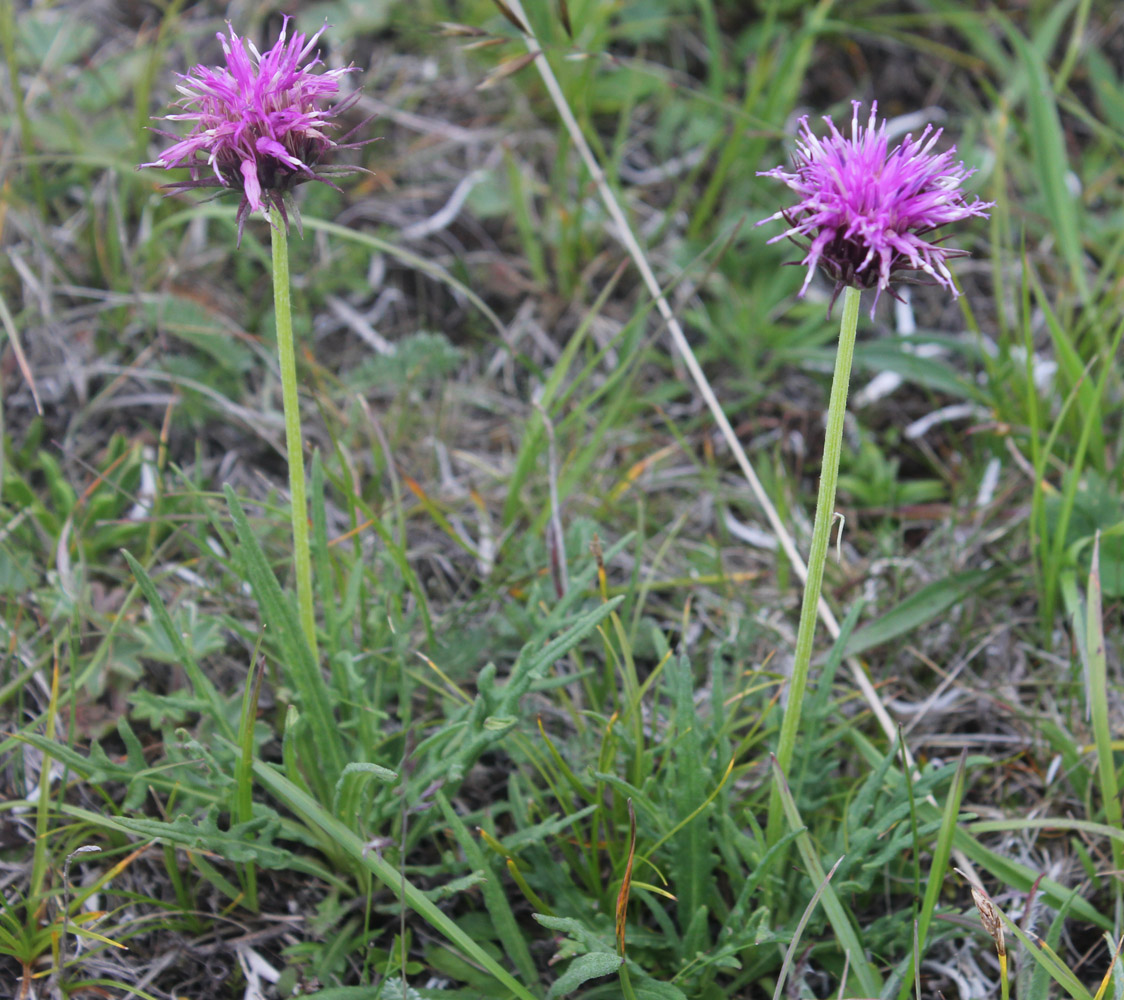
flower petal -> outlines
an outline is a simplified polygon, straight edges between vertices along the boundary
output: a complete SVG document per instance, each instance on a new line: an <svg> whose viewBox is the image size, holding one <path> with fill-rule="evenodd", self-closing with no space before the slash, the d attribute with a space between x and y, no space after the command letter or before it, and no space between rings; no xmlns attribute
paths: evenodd
<svg viewBox="0 0 1124 1000"><path fill-rule="evenodd" d="M241 190L240 228L247 211L267 211L270 204L283 205L282 196L293 185L309 179L321 180L312 166L336 144L330 136L335 114L349 102L338 103L334 109L322 107L323 102L337 97L343 76L354 71L354 67L312 72L321 62L314 49L327 24L308 38L301 32L289 32L291 17L285 16L277 41L262 53L227 22L227 32L216 35L223 53L222 66L196 66L177 83L180 111L165 118L191 123L188 136L175 142L154 160L141 166L190 169L194 186L203 167L215 175L207 184L231 187Z"/></svg>
<svg viewBox="0 0 1124 1000"><path fill-rule="evenodd" d="M985 217L992 203L966 200L961 185L973 172L954 160L955 146L939 154L933 151L943 132L928 125L917 140L910 134L889 152L885 122L878 123L876 102L872 102L867 124L859 124L860 102L852 102L851 137L845 137L829 116L823 116L829 133L821 138L813 133L806 116L799 119L793 167L758 172L786 184L799 198L795 206L777 212L757 224L784 219L788 230L773 239L804 237L812 240L801 263L809 269L799 295L805 293L815 269L823 269L839 288L846 285L887 290L897 271L921 271L956 297L957 291L946 261L964 252L921 238L942 226L975 216Z"/></svg>
<svg viewBox="0 0 1124 1000"><path fill-rule="evenodd" d="M240 166L240 170L243 180L243 190L251 211L266 210L262 200L262 191L258 175L257 164L252 160L243 160Z"/></svg>

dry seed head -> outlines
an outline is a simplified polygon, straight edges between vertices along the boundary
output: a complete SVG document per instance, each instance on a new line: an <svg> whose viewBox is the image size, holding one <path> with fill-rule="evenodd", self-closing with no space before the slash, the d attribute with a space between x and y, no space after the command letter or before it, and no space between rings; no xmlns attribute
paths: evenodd
<svg viewBox="0 0 1124 1000"><path fill-rule="evenodd" d="M980 916L981 921L985 930L993 939L1000 957L1005 957L1006 953L1003 929L1001 920L995 907L987 893L982 889L974 885L970 886L972 897Z"/></svg>

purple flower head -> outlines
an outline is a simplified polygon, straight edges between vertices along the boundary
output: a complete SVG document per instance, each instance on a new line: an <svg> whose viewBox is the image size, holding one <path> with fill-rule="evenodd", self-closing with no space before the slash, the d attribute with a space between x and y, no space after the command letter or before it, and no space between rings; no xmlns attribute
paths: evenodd
<svg viewBox="0 0 1124 1000"><path fill-rule="evenodd" d="M911 134L889 153L885 122L876 125L877 102L872 103L868 125L858 125L860 102L854 101L851 138L844 138L829 116L823 116L830 134L822 139L812 133L806 116L801 118L792 171L779 167L758 174L784 182L801 197L798 203L762 221L786 220L789 228L768 243L789 237L804 250L807 274L799 295L803 296L818 265L836 284L833 301L843 287L877 288L874 307L880 295L903 271L920 272L958 296L946 261L967 253L924 238L946 224L977 216L985 216L993 203L966 202L961 183L974 172L953 161L955 146L937 155L932 152L943 131L927 125L917 141Z"/></svg>
<svg viewBox="0 0 1124 1000"><path fill-rule="evenodd" d="M358 91L328 109L320 105L339 94L341 77L356 67L311 72L321 61L317 54L302 67L327 24L309 38L299 31L287 38L289 16L285 16L280 35L275 45L262 54L250 41L239 37L228 22L229 39L218 33L226 65L214 67L196 66L187 75L179 74L182 112L166 116L165 120L193 122L187 138L157 129L153 130L175 142L154 161L140 167L189 168L192 179L165 186L172 191L203 187L240 189L242 198L237 214L239 243L248 213L261 210L268 218L270 207L276 206L287 224L285 196L295 185L313 179L338 189L327 176L360 169L349 166L313 168L330 148L353 148L361 143L340 146L325 133L336 126L335 118L358 99Z"/></svg>

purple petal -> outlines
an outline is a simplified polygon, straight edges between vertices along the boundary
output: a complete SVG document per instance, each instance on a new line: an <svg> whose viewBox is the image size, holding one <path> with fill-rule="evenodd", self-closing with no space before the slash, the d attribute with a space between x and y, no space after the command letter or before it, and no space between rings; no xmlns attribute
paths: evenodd
<svg viewBox="0 0 1124 1000"><path fill-rule="evenodd" d="M829 134L820 138L813 133L806 116L799 120L793 169L779 167L758 173L782 182L799 196L796 204L761 221L786 220L787 231L770 240L810 238L802 264L809 269L799 294L803 295L817 266L823 269L840 287L847 284L887 291L896 271L921 271L957 296L947 260L964 252L921 238L936 229L974 216L986 217L990 203L966 200L961 186L972 171L953 161L955 147L937 154L933 151L943 132L928 125L917 139L908 134L897 147L888 151L885 122L877 122L877 103L873 103L865 126L859 122L860 102L852 102L851 136L846 138L828 115L824 117Z"/></svg>
<svg viewBox="0 0 1124 1000"><path fill-rule="evenodd" d="M244 160L239 168L243 178L243 191L252 211L263 209L261 186L259 181L256 162L250 160Z"/></svg>

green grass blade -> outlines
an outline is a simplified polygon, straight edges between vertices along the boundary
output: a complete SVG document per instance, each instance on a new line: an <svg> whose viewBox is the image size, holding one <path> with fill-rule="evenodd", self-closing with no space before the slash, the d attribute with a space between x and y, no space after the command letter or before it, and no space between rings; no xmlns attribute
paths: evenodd
<svg viewBox="0 0 1124 1000"><path fill-rule="evenodd" d="M311 547L311 558L314 571L314 584L323 614L325 632L327 636L329 656L338 651L339 613L328 540L325 492L325 474L319 450L314 448L311 465L309 499L310 516L312 524Z"/></svg>
<svg viewBox="0 0 1124 1000"><path fill-rule="evenodd" d="M319 827L336 846L358 866L367 869L397 898L425 920L468 958L484 969L520 1000L540 1000L500 965L417 887L375 852L369 851L360 837L303 791L285 778L273 767L265 762L254 761L254 772L260 784L305 822Z"/></svg>
<svg viewBox="0 0 1124 1000"><path fill-rule="evenodd" d="M778 784L784 814L793 831L804 829L796 838L797 848L813 883L822 890L823 907L838 940L839 946L848 957L865 997L879 997L883 986L881 976L868 959L864 948L853 925L836 893L829 883L812 840L807 832L785 778L775 758L772 758L773 779Z"/></svg>
<svg viewBox="0 0 1124 1000"><path fill-rule="evenodd" d="M310 772L313 781L321 789L323 801L330 801L331 789L343 766L344 756L327 686L300 628L295 606L281 588L250 525L240 502L229 484L224 484L224 492L231 514L239 544L237 553L245 575L258 601L263 622L278 646L284 671L300 695L302 720L309 726L313 746L311 758L303 762Z"/></svg>
<svg viewBox="0 0 1124 1000"><path fill-rule="evenodd" d="M251 667L245 683L237 737L241 756L236 768L233 792L232 813L237 823L248 823L253 816L252 792L253 788L250 764L253 757L253 740L260 689L265 667L264 659L255 670L252 665L258 661L260 654L260 638L250 662ZM247 863L243 871L243 878L248 908L256 912L258 907L256 870L252 861Z"/></svg>
<svg viewBox="0 0 1124 1000"><path fill-rule="evenodd" d="M675 835L672 842L672 854L678 874L676 885L681 928L685 931L697 911L708 902L714 864L714 858L708 836L709 826L704 815L690 819L705 803L707 796L707 778L703 764L703 755L694 703L694 681L690 663L685 655L681 655L667 677L675 705L675 725L679 737L675 757L675 820L688 822L686 827ZM685 940L684 953L689 955L708 950L711 944L705 940ZM701 934L706 932L706 920L695 925Z"/></svg>
<svg viewBox="0 0 1124 1000"><path fill-rule="evenodd" d="M1075 1000L1092 1000L1092 995L1050 946L1040 938L1032 939L1002 911L998 911L1007 929L1018 939L1022 947L1022 953L1026 954Z"/></svg>
<svg viewBox="0 0 1124 1000"><path fill-rule="evenodd" d="M954 845L957 850L963 852L973 863L981 866L997 879L1005 884L1025 892L1037 885L1037 891L1048 899L1051 906L1059 907L1072 897L1072 889L1020 863L987 848L966 830L957 827L954 837ZM1087 900L1076 898L1071 903L1075 916L1105 930L1111 930L1113 925L1110 918L1093 907ZM933 807L921 802L919 812L923 815ZM973 831L981 829L981 824L975 823L971 826ZM1047 820L1043 825L1050 825Z"/></svg>
<svg viewBox="0 0 1124 1000"><path fill-rule="evenodd" d="M794 930L779 973L773 995L773 1000L781 1000L783 987L796 955L798 946L808 922L821 897L828 886L832 877L844 859L842 855L827 873L824 880L818 887L809 901Z"/></svg>
<svg viewBox="0 0 1124 1000"><path fill-rule="evenodd" d="M1112 732L1109 719L1110 698L1107 681L1107 665L1099 558L1100 540L1098 536L1094 543L1092 561L1087 590L1086 642L1087 660L1085 664L1090 713L1097 757L1097 774L1103 808L1108 825L1116 829L1124 829L1124 814L1122 810L1113 749ZM1112 839L1113 866L1118 872L1124 869L1124 847L1118 839ZM1120 879L1113 879L1117 924L1121 920L1122 900Z"/></svg>
<svg viewBox="0 0 1124 1000"><path fill-rule="evenodd" d="M898 1000L905 1000L913 984L914 965L923 957L928 931L949 866L948 862L953 848L960 803L965 785L966 751L961 757L950 787L942 814L925 893L917 921L917 953L912 957L898 993Z"/></svg>
<svg viewBox="0 0 1124 1000"><path fill-rule="evenodd" d="M1083 245L1081 236L1082 226L1078 211L1079 201L1072 196L1067 185L1069 169L1065 138L1058 111L1056 96L1043 58L1008 20L996 11L996 17L1018 55L1030 82L1027 97L1033 164L1048 217L1061 254L1068 267L1073 285L1082 301L1088 301L1090 291L1086 276Z"/></svg>
<svg viewBox="0 0 1124 1000"><path fill-rule="evenodd" d="M445 819L462 850L470 870L481 870L488 874L486 881L480 886L484 904L491 918L503 948L526 982L538 983L538 973L524 935L520 930L504 889L476 840L443 794L439 790L435 797Z"/></svg>

